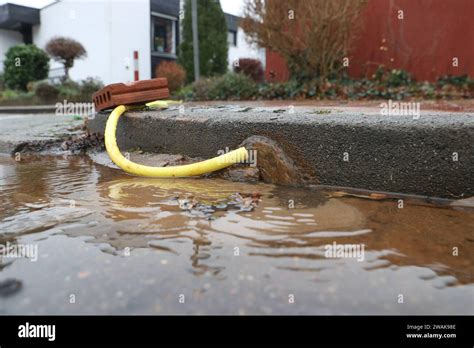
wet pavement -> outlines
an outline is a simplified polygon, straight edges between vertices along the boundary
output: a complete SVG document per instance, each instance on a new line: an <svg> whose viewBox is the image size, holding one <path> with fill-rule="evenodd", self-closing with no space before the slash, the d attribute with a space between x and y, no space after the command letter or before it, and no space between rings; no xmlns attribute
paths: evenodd
<svg viewBox="0 0 474 348"><path fill-rule="evenodd" d="M15 114L4 114L0 113L0 152L7 153L13 150L18 143L30 141L54 140L65 135L70 135L75 133L70 129L74 129L83 124L84 120L82 116L64 115L66 116L51 114L31 114L27 115Z"/></svg>
<svg viewBox="0 0 474 348"><path fill-rule="evenodd" d="M430 314L474 314L474 211L470 208L450 208L418 205L409 200L367 199L336 194L330 190L292 188L260 183L239 183L216 179L151 179L128 176L116 169L95 163L88 156L23 156L18 162L8 155L0 155L0 245L4 253L0 258L0 314ZM359 254L327 254L333 245L353 245L365 248ZM5 248L24 252L24 257L5 257Z"/></svg>

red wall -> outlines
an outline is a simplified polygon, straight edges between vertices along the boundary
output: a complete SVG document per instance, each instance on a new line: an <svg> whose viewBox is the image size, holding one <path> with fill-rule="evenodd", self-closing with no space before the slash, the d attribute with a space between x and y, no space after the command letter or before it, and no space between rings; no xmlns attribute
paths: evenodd
<svg viewBox="0 0 474 348"><path fill-rule="evenodd" d="M266 81L271 82L280 82L289 80L290 74L288 70L286 62L279 54L266 49L265 77Z"/></svg>
<svg viewBox="0 0 474 348"><path fill-rule="evenodd" d="M456 75L467 74L474 77L474 0L369 0L363 14L363 27L358 38L354 42L350 55L349 75L356 77L370 75L378 66L382 64L390 68L399 68L409 71L416 80L436 80L439 76L447 74ZM285 81L289 76L285 61L275 53L267 52L266 58L266 79L277 81ZM458 67L452 67L453 57L458 57ZM404 19L398 19L398 10L403 10Z"/></svg>

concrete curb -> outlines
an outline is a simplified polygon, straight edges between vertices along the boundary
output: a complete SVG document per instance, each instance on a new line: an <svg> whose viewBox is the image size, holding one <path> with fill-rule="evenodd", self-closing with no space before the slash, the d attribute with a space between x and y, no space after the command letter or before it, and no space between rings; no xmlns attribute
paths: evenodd
<svg viewBox="0 0 474 348"><path fill-rule="evenodd" d="M255 108L232 106L217 107L186 107L180 111L176 108L160 111L129 112L120 121L117 132L118 145L123 150L141 147L143 151L178 154L207 158L216 156L219 150L234 149L247 138L253 135L265 136L277 142L289 157L293 159L303 172L317 176L313 184L342 186L373 190L452 198L462 198L474 195L474 158L473 154L474 128L474 114L462 113L422 112L421 117L415 120L412 116L382 116L377 108L367 111L349 108L326 108L323 113L309 108L294 108L290 114L287 109ZM89 132L103 133L108 113L100 113L88 122Z"/></svg>
<svg viewBox="0 0 474 348"><path fill-rule="evenodd" d="M54 114L56 111L56 106L54 105L33 105L31 106L0 106L0 113L5 114L31 114L46 113L50 113Z"/></svg>

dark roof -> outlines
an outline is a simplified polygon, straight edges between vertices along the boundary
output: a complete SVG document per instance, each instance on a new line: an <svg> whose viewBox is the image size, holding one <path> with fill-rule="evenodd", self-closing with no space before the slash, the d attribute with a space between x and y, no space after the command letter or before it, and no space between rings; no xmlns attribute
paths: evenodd
<svg viewBox="0 0 474 348"><path fill-rule="evenodd" d="M24 6L8 3L0 6L0 29L16 30L20 30L26 25L32 25L39 24L40 20L39 9Z"/></svg>
<svg viewBox="0 0 474 348"><path fill-rule="evenodd" d="M180 1L178 0L151 0L151 11L166 15L177 17L179 16L180 6Z"/></svg>
<svg viewBox="0 0 474 348"><path fill-rule="evenodd" d="M227 24L228 30L230 30L237 31L239 24L239 22L241 18L237 16L225 13L225 17Z"/></svg>

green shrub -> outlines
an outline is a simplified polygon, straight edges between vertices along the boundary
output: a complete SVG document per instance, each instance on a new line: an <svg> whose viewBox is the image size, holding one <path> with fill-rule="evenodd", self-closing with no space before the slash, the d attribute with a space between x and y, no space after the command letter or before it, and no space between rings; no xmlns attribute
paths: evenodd
<svg viewBox="0 0 474 348"><path fill-rule="evenodd" d="M387 80L387 85L391 87L408 86L411 82L411 78L410 74L406 71L397 69L392 69L388 75Z"/></svg>
<svg viewBox="0 0 474 348"><path fill-rule="evenodd" d="M80 92L82 100L83 101L91 101L92 99L92 95L97 91L104 87L103 83L98 79L96 78L89 77L80 82Z"/></svg>
<svg viewBox="0 0 474 348"><path fill-rule="evenodd" d="M67 79L62 83L58 86L59 92L59 96L61 100L67 100L73 102L80 97L81 93L81 89L79 83L69 79Z"/></svg>
<svg viewBox="0 0 474 348"><path fill-rule="evenodd" d="M0 94L0 105L28 105L35 104L36 100L34 94L31 92L26 92L17 90L5 89Z"/></svg>
<svg viewBox="0 0 474 348"><path fill-rule="evenodd" d="M15 90L5 89L7 90L2 91L1 95L2 99L15 99L19 97L20 96L20 92Z"/></svg>
<svg viewBox="0 0 474 348"><path fill-rule="evenodd" d="M174 96L179 99L190 100L192 100L194 96L193 85L191 84L184 86L174 93Z"/></svg>
<svg viewBox="0 0 474 348"><path fill-rule="evenodd" d="M258 97L264 99L291 99L304 97L306 98L310 98L314 97L317 93L318 83L315 81L306 81L305 83L301 83L296 80L292 80L282 83L267 83L259 85L258 93Z"/></svg>
<svg viewBox="0 0 474 348"><path fill-rule="evenodd" d="M4 81L4 77L3 73L0 73L0 92L4 90L5 88Z"/></svg>
<svg viewBox="0 0 474 348"><path fill-rule="evenodd" d="M193 99L198 100L209 100L210 98L211 92L214 88L215 84L215 78L201 78L201 79L195 82L191 85L193 93Z"/></svg>
<svg viewBox="0 0 474 348"><path fill-rule="evenodd" d="M443 76L436 83L426 82L417 82L412 80L409 73L401 70L393 70L387 71L381 66L370 79L352 79L345 75L303 81L294 79L281 83L266 83L256 84L250 79L241 74L228 74L218 77L202 79L180 90L179 96L187 100L230 100L263 99L269 100L280 99L338 99L367 100L382 99L403 100L409 98L440 99L468 99L474 97L474 79L464 76Z"/></svg>
<svg viewBox="0 0 474 348"><path fill-rule="evenodd" d="M200 79L200 80L192 84L193 92L193 99L202 100L246 100L254 98L258 91L257 87L251 78L242 74L228 73L217 77Z"/></svg>
<svg viewBox="0 0 474 348"><path fill-rule="evenodd" d="M55 86L47 83L47 82L44 82L37 84L34 91L37 98L38 97L41 101L48 102L52 102L57 100L59 93L59 89Z"/></svg>
<svg viewBox="0 0 474 348"><path fill-rule="evenodd" d="M224 100L230 99L243 100L250 99L255 96L258 90L255 83L251 78L247 76L242 74L230 73L223 75L216 78L216 83L214 88L211 92L211 99Z"/></svg>
<svg viewBox="0 0 474 348"><path fill-rule="evenodd" d="M49 67L49 58L46 53L34 45L27 45L21 44L10 48L5 55L4 68L4 76L5 84L8 88L26 90L28 82L45 79L48 75Z"/></svg>
<svg viewBox="0 0 474 348"><path fill-rule="evenodd" d="M467 86L469 82L469 78L467 74L463 75L457 76L446 75L439 77L437 81L437 85L440 87L444 86L444 85L448 84L456 86L460 86L460 87L465 85Z"/></svg>

